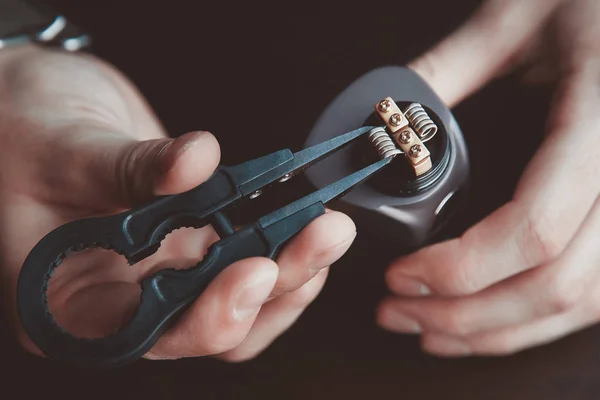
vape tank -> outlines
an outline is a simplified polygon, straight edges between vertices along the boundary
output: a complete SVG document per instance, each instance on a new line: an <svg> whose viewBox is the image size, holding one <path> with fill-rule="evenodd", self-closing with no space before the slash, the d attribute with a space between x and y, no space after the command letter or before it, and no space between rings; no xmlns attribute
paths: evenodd
<svg viewBox="0 0 600 400"><path fill-rule="evenodd" d="M420 76L410 69L392 66L373 70L352 83L329 104L313 127L305 143L307 147L329 139L337 134L366 126L376 126L363 141L347 147L309 169L306 175L312 185L321 188L378 158L394 157L393 163L338 201L334 208L349 214L361 229L367 228L369 235L394 235L394 242L407 249L412 249L423 245L447 223L464 199L469 180L469 163L467 150L463 135L452 113Z"/></svg>

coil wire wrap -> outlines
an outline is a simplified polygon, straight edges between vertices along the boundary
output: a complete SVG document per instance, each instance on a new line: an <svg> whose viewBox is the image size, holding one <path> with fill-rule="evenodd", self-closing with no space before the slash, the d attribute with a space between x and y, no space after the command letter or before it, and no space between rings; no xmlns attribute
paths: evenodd
<svg viewBox="0 0 600 400"><path fill-rule="evenodd" d="M383 159L390 157L395 157L395 156L403 153L396 145L393 140L383 127L379 127L371 130L368 135L368 139L375 148L380 157Z"/></svg>
<svg viewBox="0 0 600 400"><path fill-rule="evenodd" d="M422 142L426 142L434 137L438 130L437 126L429 116L420 103L412 103L404 111L406 117L419 137L421 138Z"/></svg>

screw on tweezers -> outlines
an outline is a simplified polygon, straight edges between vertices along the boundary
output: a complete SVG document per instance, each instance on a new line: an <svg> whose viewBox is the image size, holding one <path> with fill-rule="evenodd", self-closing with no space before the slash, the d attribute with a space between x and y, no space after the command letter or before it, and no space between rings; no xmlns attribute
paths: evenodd
<svg viewBox="0 0 600 400"><path fill-rule="evenodd" d="M263 193L262 190L256 190L256 191L252 193L249 195L249 199L252 200L258 198Z"/></svg>
<svg viewBox="0 0 600 400"><path fill-rule="evenodd" d="M279 180L280 183L282 183L286 182L292 178L292 174L291 173L287 173L289 174L286 174L281 178Z"/></svg>
<svg viewBox="0 0 600 400"><path fill-rule="evenodd" d="M369 140L381 158L384 159L389 157L393 157L397 155L402 154L402 151L398 149L394 142L385 129L381 127L378 127L371 130L368 135Z"/></svg>

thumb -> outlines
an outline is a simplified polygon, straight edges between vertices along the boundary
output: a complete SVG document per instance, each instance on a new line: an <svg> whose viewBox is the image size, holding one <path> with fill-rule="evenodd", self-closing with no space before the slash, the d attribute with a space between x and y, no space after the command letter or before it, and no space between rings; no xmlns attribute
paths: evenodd
<svg viewBox="0 0 600 400"><path fill-rule="evenodd" d="M56 151L47 153L60 154L55 158L55 174L61 175L56 179L45 179L53 183L52 187L53 199L77 206L85 204L88 209L92 208L103 209L110 207L128 208L141 204L158 195L174 194L189 190L207 180L217 167L220 159L220 147L215 137L207 131L189 132L177 138L163 138L144 140L139 140L120 134L108 134L104 132L91 132L87 130L86 134L63 135L64 141L58 144Z"/></svg>
<svg viewBox="0 0 600 400"><path fill-rule="evenodd" d="M191 189L200 184L210 177L217 167L220 160L220 149L216 138L208 132L199 131L188 133L176 139L158 139L139 142L125 146L115 161L116 179L116 192L120 199L128 205L132 205L145 201L153 196L179 193Z"/></svg>
<svg viewBox="0 0 600 400"><path fill-rule="evenodd" d="M452 34L422 56L409 63L409 67L422 76L448 106L452 107L481 88L491 80L515 67L517 60L534 41L553 12L562 0L487 0L469 20Z"/></svg>

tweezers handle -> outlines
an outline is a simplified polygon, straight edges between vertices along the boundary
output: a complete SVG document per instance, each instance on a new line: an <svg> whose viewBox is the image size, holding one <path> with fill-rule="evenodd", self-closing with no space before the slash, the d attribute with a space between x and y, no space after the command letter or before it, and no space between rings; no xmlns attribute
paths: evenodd
<svg viewBox="0 0 600 400"><path fill-rule="evenodd" d="M262 227L259 222L238 231L210 246L207 256L197 266L183 270L168 269L159 271L141 282L142 290L140 306L128 324L117 332L101 339L83 339L75 337L60 327L54 320L47 307L44 284L48 278L42 269L28 269L20 280L18 289L20 293L28 293L28 296L19 296L18 305L22 322L34 342L48 357L77 366L91 368L107 368L116 367L136 360L153 347L163 333L171 324L171 320L185 310L204 290L221 271L233 263L251 257L262 257L275 258L283 245L313 220L326 212L323 204L319 203L308 207L274 225ZM83 225L80 223L62 226L61 237L66 238L76 236Z"/></svg>
<svg viewBox="0 0 600 400"><path fill-rule="evenodd" d="M257 224L243 229L211 246L207 255L197 266L184 270L167 269L159 271L141 282L142 291L140 305L135 314L128 324L117 332L100 339L87 339L77 338L60 327L54 320L48 309L45 292L45 272L38 269L38 274L26 274L19 284L19 292L29 294L18 298L21 320L34 341L48 357L71 364L93 368L114 367L137 359L150 350L168 326L168 321L194 301L212 280L227 266L237 261L250 257L269 256L272 250L265 238L259 225ZM62 233L69 236L66 225Z"/></svg>
<svg viewBox="0 0 600 400"><path fill-rule="evenodd" d="M160 197L151 203L123 214L118 217L121 222L117 236L111 236L111 247L123 254L132 263L138 262L156 252L165 236L173 230L185 227L200 228L210 223L210 218L214 213L227 207L242 197L236 184L228 173L227 168L223 167L219 169L205 182L189 191L180 194Z"/></svg>

